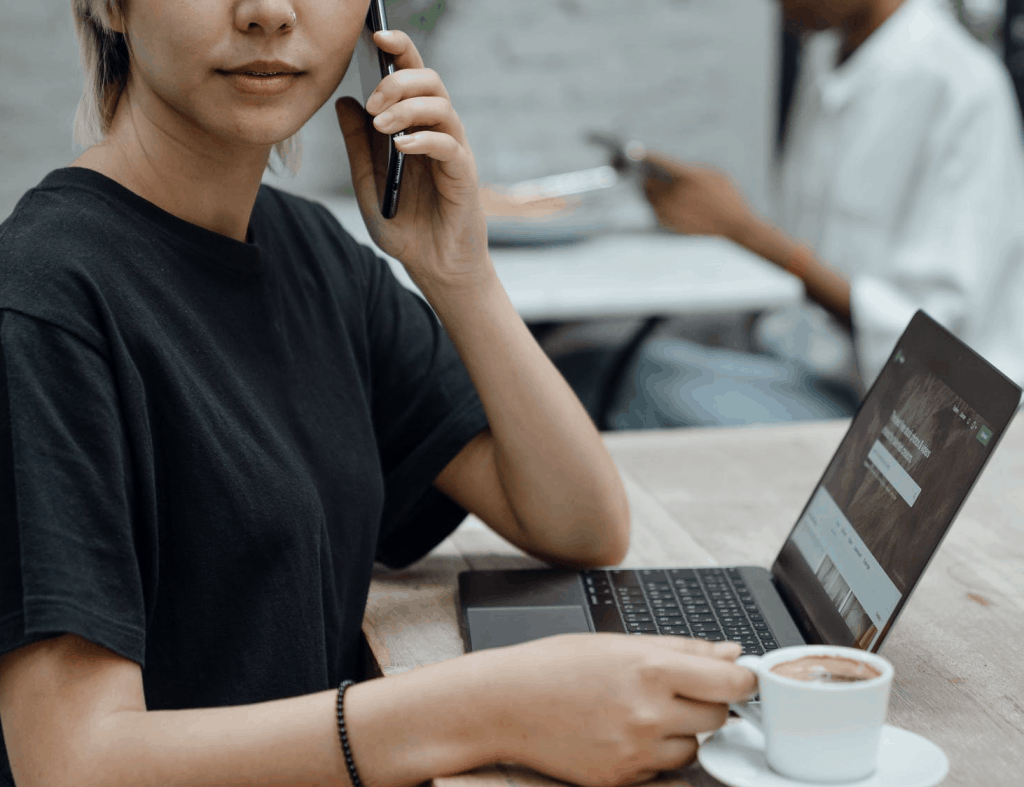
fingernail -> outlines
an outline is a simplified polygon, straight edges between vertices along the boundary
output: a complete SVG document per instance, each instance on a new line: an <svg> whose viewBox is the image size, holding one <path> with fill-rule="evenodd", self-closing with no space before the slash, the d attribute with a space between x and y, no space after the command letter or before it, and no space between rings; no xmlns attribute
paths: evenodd
<svg viewBox="0 0 1024 787"><path fill-rule="evenodd" d="M743 647L738 642L724 641L713 644L713 652L716 656L731 657L738 657Z"/></svg>
<svg viewBox="0 0 1024 787"><path fill-rule="evenodd" d="M389 126L395 114L389 110L377 116L373 121L374 125L377 129L382 131Z"/></svg>

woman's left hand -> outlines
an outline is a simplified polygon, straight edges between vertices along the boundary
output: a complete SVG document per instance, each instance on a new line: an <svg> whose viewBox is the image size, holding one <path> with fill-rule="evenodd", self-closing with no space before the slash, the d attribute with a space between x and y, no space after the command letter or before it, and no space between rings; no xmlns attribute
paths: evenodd
<svg viewBox="0 0 1024 787"><path fill-rule="evenodd" d="M374 42L394 58L396 72L382 80L369 99L366 112L354 98L340 98L335 106L349 157L354 187L363 218L372 237L382 250L401 261L421 290L432 285L474 286L492 273L487 252L487 226L480 200L476 166L463 127L438 74L425 66L414 44L403 31L376 32ZM395 138L397 148L406 155L397 212L393 219L383 219L376 186L370 140L370 117L374 127L384 135L404 131L406 136Z"/></svg>

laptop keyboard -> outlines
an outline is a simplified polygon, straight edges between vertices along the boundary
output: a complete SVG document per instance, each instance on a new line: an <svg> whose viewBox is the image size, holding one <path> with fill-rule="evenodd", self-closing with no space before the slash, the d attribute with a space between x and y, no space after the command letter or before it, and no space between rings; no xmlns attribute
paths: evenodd
<svg viewBox="0 0 1024 787"><path fill-rule="evenodd" d="M733 640L742 644L744 654L760 654L779 647L738 570L733 568L709 568L705 569L675 569L589 570L582 573L592 616L598 631L622 631L635 634L662 634L688 636L712 641Z"/></svg>

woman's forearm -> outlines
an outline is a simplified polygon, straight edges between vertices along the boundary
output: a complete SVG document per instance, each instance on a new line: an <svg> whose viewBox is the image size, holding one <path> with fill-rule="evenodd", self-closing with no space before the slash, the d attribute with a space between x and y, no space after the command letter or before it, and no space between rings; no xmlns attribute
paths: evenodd
<svg viewBox="0 0 1024 787"><path fill-rule="evenodd" d="M237 785L351 785L340 745L336 719L336 690L245 706L175 711L123 711L108 715L78 739L78 756L67 760L71 771L55 781L50 774L37 784L85 787L185 787ZM494 739L485 732L487 708L473 694L477 682L467 678L473 664L461 663L456 676L448 663L396 676L350 686L345 697L346 725L356 767L364 785L378 787L419 784L435 776L454 774L494 761ZM50 750L63 751L68 747L60 744Z"/></svg>
<svg viewBox="0 0 1024 787"><path fill-rule="evenodd" d="M576 396L526 328L495 275L472 288L427 287L425 293L457 347L485 407L493 437L496 468L510 506L522 530L516 543L539 556L563 563L603 565L620 561L628 547L629 527L628 505L620 476L596 428Z"/></svg>

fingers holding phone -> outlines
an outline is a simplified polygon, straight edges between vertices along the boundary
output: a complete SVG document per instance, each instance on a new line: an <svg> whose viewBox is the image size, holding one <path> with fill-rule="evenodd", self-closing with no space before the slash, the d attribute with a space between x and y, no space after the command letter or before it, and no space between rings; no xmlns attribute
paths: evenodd
<svg viewBox="0 0 1024 787"><path fill-rule="evenodd" d="M476 167L463 127L439 74L424 67L422 58L409 36L402 32L380 30L370 38L384 62L391 70L375 85L366 99L365 113L354 99L340 99L336 105L352 168L353 182L368 229L381 248L404 263L415 281L421 271L435 281L477 273L488 267L486 224L479 197ZM371 11L382 0L373 0Z"/></svg>

